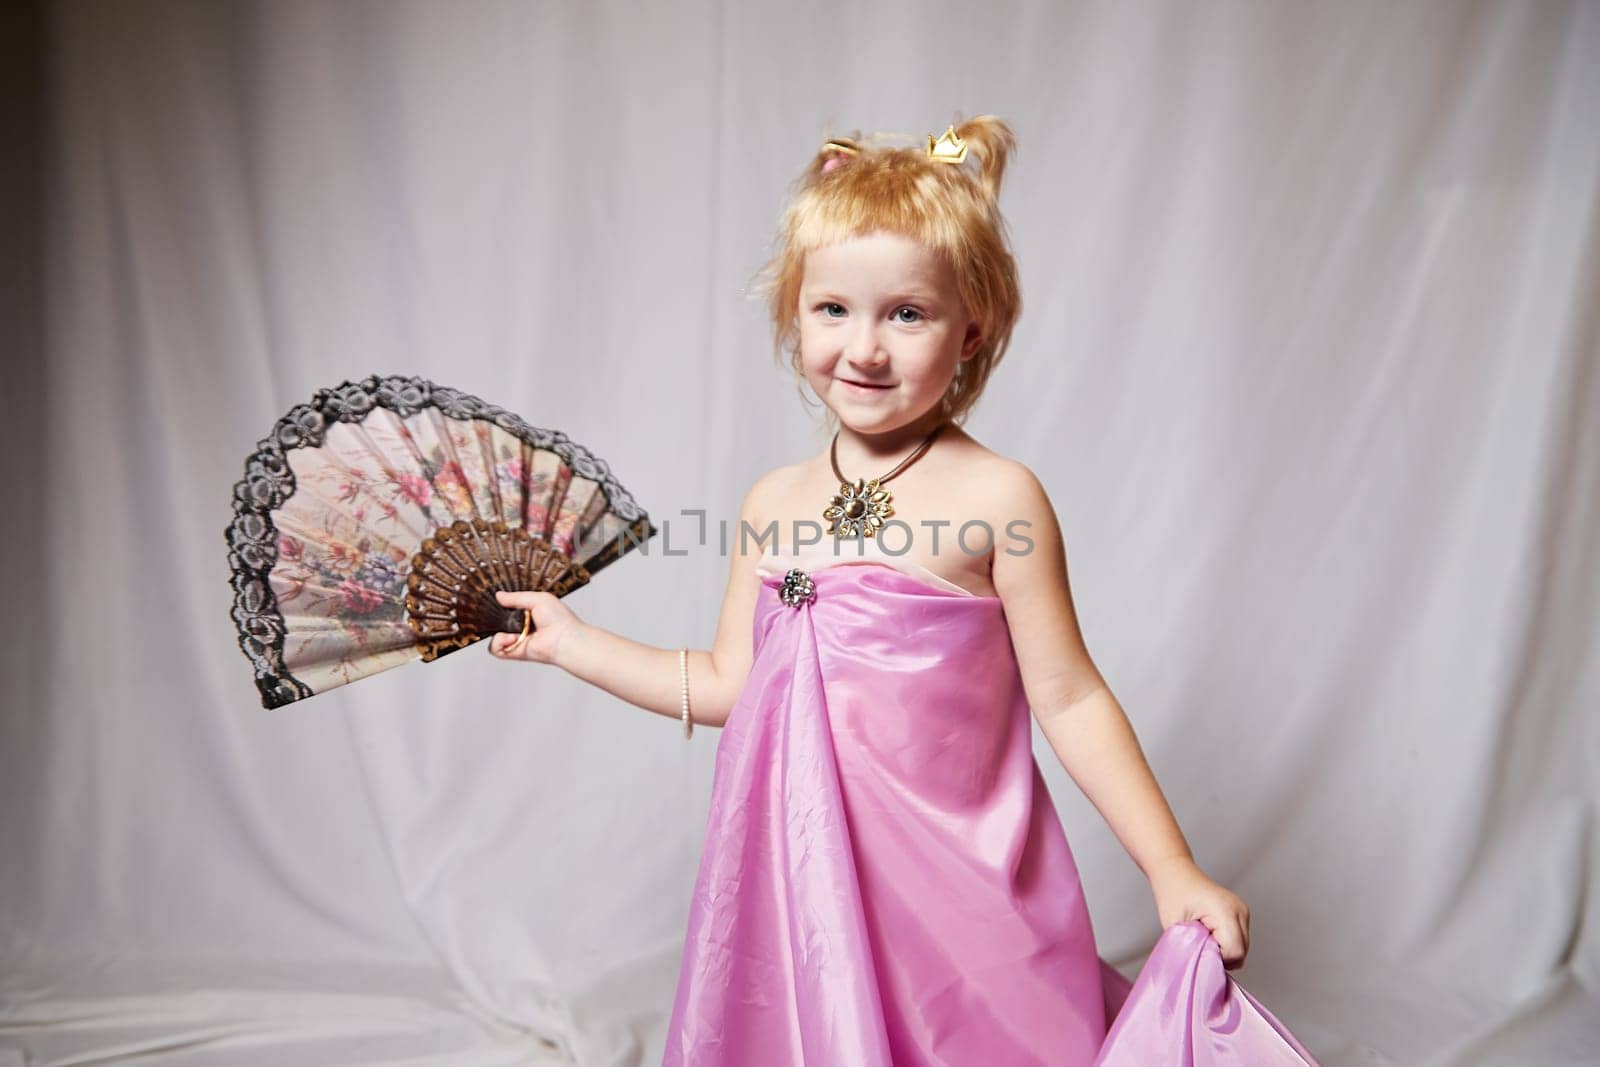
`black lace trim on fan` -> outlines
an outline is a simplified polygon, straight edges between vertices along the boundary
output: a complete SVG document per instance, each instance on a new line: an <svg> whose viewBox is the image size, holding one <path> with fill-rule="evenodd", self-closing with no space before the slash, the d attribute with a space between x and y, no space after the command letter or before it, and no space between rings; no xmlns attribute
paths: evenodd
<svg viewBox="0 0 1600 1067"><path fill-rule="evenodd" d="M485 419L531 446L557 453L577 475L600 484L611 511L633 524L584 564L591 575L628 551L629 541L646 542L658 532L628 492L615 480L607 464L559 431L532 426L516 414L455 389L417 377L371 375L359 382L350 381L317 392L309 404L298 404L282 417L246 460L245 475L233 487L234 518L226 529L234 601L231 616L239 631L239 645L251 662L264 705L271 709L314 694L284 669L283 652L286 628L268 577L277 560L277 536L271 514L295 492L296 484L286 453L295 448L321 446L329 423L360 423L376 408L387 409L404 419L431 405L452 419Z"/></svg>

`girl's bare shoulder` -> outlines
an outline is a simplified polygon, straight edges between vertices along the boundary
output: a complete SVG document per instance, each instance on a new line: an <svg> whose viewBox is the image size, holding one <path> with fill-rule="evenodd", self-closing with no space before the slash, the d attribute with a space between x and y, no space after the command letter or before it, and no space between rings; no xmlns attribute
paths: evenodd
<svg viewBox="0 0 1600 1067"><path fill-rule="evenodd" d="M796 463L778 466L766 471L756 478L747 491L741 510L741 516L753 523L766 521L776 517L784 511L786 501L792 497L805 480L810 466L811 460L803 460Z"/></svg>
<svg viewBox="0 0 1600 1067"><path fill-rule="evenodd" d="M950 435L952 448L947 448L940 480L977 490L980 499L973 501L992 517L1025 508L1030 502L1036 503L1041 483L1026 463L992 449L959 428L952 427L943 432Z"/></svg>

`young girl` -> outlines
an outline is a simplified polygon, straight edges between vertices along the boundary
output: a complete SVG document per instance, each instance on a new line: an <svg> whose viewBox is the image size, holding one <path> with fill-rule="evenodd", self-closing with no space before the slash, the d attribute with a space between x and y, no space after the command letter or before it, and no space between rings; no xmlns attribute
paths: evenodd
<svg viewBox="0 0 1600 1067"><path fill-rule="evenodd" d="M996 199L1014 136L1000 119L981 116L913 148L839 139L823 144L799 182L765 275L778 347L829 412L830 448L760 477L744 496L714 648L706 652L654 649L584 622L549 592L502 593L500 603L532 612L531 636L496 635L491 654L556 665L634 705L693 724L721 726L710 816L666 1050L665 1064L1056 1064L1181 1062L1191 1040L1251 1062L1309 1062L1309 1054L1221 971L1242 964L1249 950L1249 908L1199 868L1148 766L1126 717L1086 650L1072 603L1060 530L1046 491L1026 465L994 453L960 428L1004 353L1021 306L1016 271ZM1158 919L1167 931L1134 987L1099 959L1073 857L1031 750L1032 720L1148 878ZM1160 999L1204 994L1195 968L1221 958L1193 1020Z"/></svg>

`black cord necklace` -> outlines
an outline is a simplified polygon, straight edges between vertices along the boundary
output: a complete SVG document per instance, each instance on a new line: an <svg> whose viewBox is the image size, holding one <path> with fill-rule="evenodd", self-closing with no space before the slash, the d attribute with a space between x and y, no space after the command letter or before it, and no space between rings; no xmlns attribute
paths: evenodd
<svg viewBox="0 0 1600 1067"><path fill-rule="evenodd" d="M886 518L894 514L891 494L880 486L888 482L926 452L945 425L941 422L913 452L886 474L869 480L858 479L853 483L840 471L836 455L838 434L837 430L830 447L830 461L833 472L840 482L839 490L823 513L823 517L832 523L829 533L838 536L873 537Z"/></svg>

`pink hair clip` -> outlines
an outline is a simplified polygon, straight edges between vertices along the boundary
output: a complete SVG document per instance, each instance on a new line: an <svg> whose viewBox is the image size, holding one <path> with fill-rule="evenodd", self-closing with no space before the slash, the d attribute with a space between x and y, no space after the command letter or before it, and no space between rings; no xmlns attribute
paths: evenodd
<svg viewBox="0 0 1600 1067"><path fill-rule="evenodd" d="M833 153L822 165L822 172L827 173L846 162L852 156L858 154L859 149L851 142L841 139L827 141L822 147L822 151Z"/></svg>

